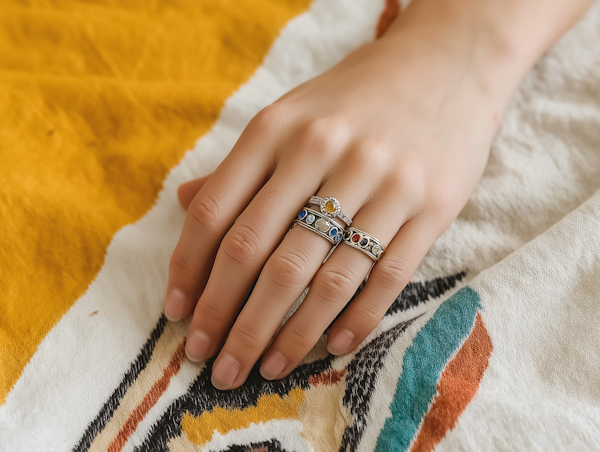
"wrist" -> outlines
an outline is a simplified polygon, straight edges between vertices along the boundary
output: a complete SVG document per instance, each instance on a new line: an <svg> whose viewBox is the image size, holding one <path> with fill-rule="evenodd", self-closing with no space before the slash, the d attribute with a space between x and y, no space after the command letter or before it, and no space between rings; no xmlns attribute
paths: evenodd
<svg viewBox="0 0 600 452"><path fill-rule="evenodd" d="M388 40L387 44L401 54L403 61L417 59L425 60L436 77L445 77L448 84L447 89L471 91L486 99L496 112L502 113L525 75L533 65L543 50L539 39L522 42L506 22L495 1L463 0L443 1L413 0L409 8L392 25L382 40Z"/></svg>

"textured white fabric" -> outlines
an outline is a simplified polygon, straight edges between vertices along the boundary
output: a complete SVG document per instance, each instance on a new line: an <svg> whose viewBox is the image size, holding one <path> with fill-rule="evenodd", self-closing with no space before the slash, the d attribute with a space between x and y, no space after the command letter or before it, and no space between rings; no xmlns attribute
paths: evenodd
<svg viewBox="0 0 600 452"><path fill-rule="evenodd" d="M445 437L437 451L530 450L535 451L600 450L600 191L600 45L600 5L596 3L587 16L540 61L524 82L504 120L483 179L471 200L456 222L431 251L420 270L426 273L441 265L447 273L467 266L474 278L469 285L482 296L482 316L494 346L489 365L476 396L459 419L458 426Z"/></svg>
<svg viewBox="0 0 600 452"><path fill-rule="evenodd" d="M519 90L503 122L482 181L458 219L436 243L415 274L416 281L467 271L466 281L481 295L482 315L494 348L479 390L453 430L438 444L438 450L600 450L600 193L600 4L596 4L585 18L540 61ZM384 0L316 0L310 11L289 22L254 77L229 99L217 123L168 175L153 209L142 220L119 231L110 245L103 268L88 290L45 338L0 410L0 451L70 450L120 381L161 316L169 257L180 233L184 215L175 198L179 183L211 172L226 155L253 114L295 86L329 68L355 47L371 38ZM373 410L389 404L404 350L441 300L434 300L404 314L406 318L427 312L394 347L390 354L399 364L382 372ZM168 404L184 392L203 367L187 362L124 448L132 451ZM361 447L371 451L387 412L373 414ZM278 421L292 444L303 444L299 424L294 421ZM236 443L238 431L215 437L210 447ZM89 313L101 302L104 315L89 328ZM247 434L261 438L266 428L254 425ZM102 372L110 364L113 373Z"/></svg>

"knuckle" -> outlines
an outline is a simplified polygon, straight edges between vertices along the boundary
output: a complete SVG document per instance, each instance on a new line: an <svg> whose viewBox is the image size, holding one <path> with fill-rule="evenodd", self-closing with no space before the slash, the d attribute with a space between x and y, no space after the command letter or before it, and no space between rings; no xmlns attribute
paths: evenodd
<svg viewBox="0 0 600 452"><path fill-rule="evenodd" d="M242 265L248 265L256 260L256 254L260 245L260 239L258 234L253 226L242 224L234 226L227 235L223 242L222 249L227 258L236 263Z"/></svg>
<svg viewBox="0 0 600 452"><path fill-rule="evenodd" d="M287 336L286 343L290 343L294 344L295 349L299 349L305 351L310 350L314 345L315 341L312 341L307 335L306 331L297 329L298 328L294 326L290 326L289 330L285 332Z"/></svg>
<svg viewBox="0 0 600 452"><path fill-rule="evenodd" d="M196 222L201 226L208 228L213 228L217 225L219 218L219 203L217 198L213 195L206 194L193 201L188 210L189 213Z"/></svg>
<svg viewBox="0 0 600 452"><path fill-rule="evenodd" d="M284 108L281 103L275 103L265 107L254 116L249 125L256 132L262 135L264 134L269 135L274 132L285 114Z"/></svg>
<svg viewBox="0 0 600 452"><path fill-rule="evenodd" d="M284 251L274 256L267 272L274 284L286 288L294 287L303 285L308 275L308 265L304 256L300 253L292 251Z"/></svg>
<svg viewBox="0 0 600 452"><path fill-rule="evenodd" d="M457 200L463 199L459 195L454 193L452 189L448 186L440 183L436 189L431 191L429 204L430 204L433 210L443 217L454 214L457 209Z"/></svg>
<svg viewBox="0 0 600 452"><path fill-rule="evenodd" d="M248 324L249 323L241 322L238 320L232 329L230 337L233 336L235 340L240 342L246 349L253 350L262 350L261 342L258 334L255 328Z"/></svg>
<svg viewBox="0 0 600 452"><path fill-rule="evenodd" d="M192 273L192 266L188 259L181 253L176 251L173 254L170 260L169 267L169 272L171 275L176 274L188 274Z"/></svg>
<svg viewBox="0 0 600 452"><path fill-rule="evenodd" d="M315 282L314 286L320 295L320 298L324 304L338 305L340 299L349 300L356 289L354 281L351 275L349 275L347 270L340 268L330 268L324 269L319 273L319 278Z"/></svg>
<svg viewBox="0 0 600 452"><path fill-rule="evenodd" d="M216 322L220 322L224 320L226 316L222 306L216 299L212 298L206 299L205 295L203 301L200 307L203 321Z"/></svg>
<svg viewBox="0 0 600 452"><path fill-rule="evenodd" d="M399 256L391 256L385 259L385 255L381 262L378 263L379 282L387 289L392 290L404 287L405 283L410 279L410 267L409 263L406 259Z"/></svg>
<svg viewBox="0 0 600 452"><path fill-rule="evenodd" d="M363 301L360 305L358 314L361 318L360 323L364 326L368 326L372 329L380 322L383 317L385 313L378 304L372 301L363 300Z"/></svg>
<svg viewBox="0 0 600 452"><path fill-rule="evenodd" d="M307 151L318 153L322 158L323 152L330 152L341 147L347 140L350 135L350 128L346 121L340 118L332 117L314 119L306 124L300 129L301 142Z"/></svg>

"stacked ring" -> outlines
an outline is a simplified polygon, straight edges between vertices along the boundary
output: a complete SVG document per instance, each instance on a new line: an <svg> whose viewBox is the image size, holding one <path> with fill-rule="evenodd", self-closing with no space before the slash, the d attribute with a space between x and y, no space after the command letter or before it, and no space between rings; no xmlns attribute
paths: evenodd
<svg viewBox="0 0 600 452"><path fill-rule="evenodd" d="M318 234L328 240L333 245L337 245L342 239L344 229L331 219L315 210L308 208L303 208L299 213L297 217L294 221L294 226L297 224Z"/></svg>
<svg viewBox="0 0 600 452"><path fill-rule="evenodd" d="M306 204L311 205L318 205L322 214L330 218L338 218L342 220L347 226L351 225L352 221L341 209L340 204L338 200L332 197L321 198L317 196L311 196Z"/></svg>
<svg viewBox="0 0 600 452"><path fill-rule="evenodd" d="M376 262L381 258L384 252L385 248L381 242L370 234L350 226L343 234L343 240L346 244L363 252Z"/></svg>

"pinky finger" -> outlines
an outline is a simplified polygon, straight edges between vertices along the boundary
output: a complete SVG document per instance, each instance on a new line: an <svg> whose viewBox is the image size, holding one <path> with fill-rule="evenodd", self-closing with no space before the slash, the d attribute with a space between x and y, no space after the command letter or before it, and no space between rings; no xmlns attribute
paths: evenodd
<svg viewBox="0 0 600 452"><path fill-rule="evenodd" d="M428 229L425 221L420 221L413 219L404 224L385 251L384 255L380 261L376 263L363 290L351 303L343 314L331 327L328 336L328 349L331 354L338 355L348 353L356 348L377 326L393 302L408 283L417 267L427 252L439 235L438 229L434 228Z"/></svg>

